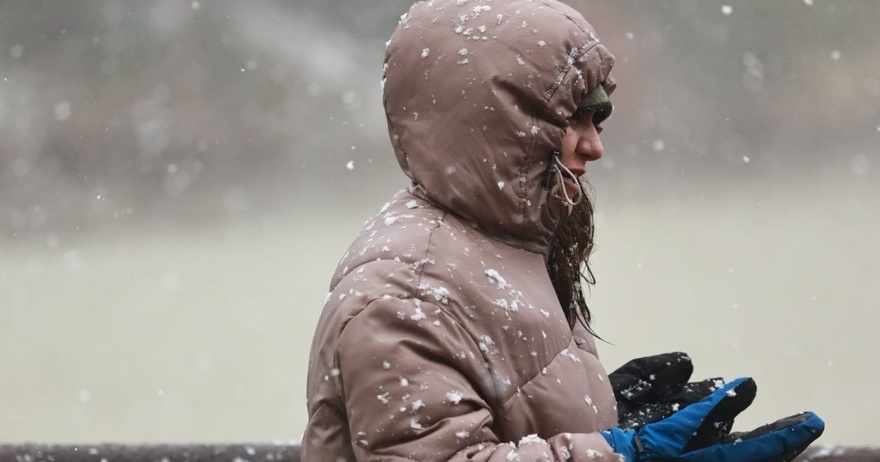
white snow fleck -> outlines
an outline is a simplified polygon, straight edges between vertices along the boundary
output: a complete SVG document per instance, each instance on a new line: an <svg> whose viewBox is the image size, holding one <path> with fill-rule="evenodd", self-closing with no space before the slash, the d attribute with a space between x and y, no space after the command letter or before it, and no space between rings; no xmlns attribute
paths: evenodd
<svg viewBox="0 0 880 462"><path fill-rule="evenodd" d="M730 389L732 390L728 390L726 393L727 396L733 397L737 396L737 394L734 389Z"/></svg>
<svg viewBox="0 0 880 462"><path fill-rule="evenodd" d="M389 226L395 223L399 217L397 216L386 216L384 220L384 224L387 226Z"/></svg>
<svg viewBox="0 0 880 462"><path fill-rule="evenodd" d="M518 131L517 130L516 135L521 138L525 138L527 135L527 133L523 131Z"/></svg>
<svg viewBox="0 0 880 462"><path fill-rule="evenodd" d="M544 439L535 434L529 434L522 438L518 443L519 446L530 444L536 444L547 443Z"/></svg>
<svg viewBox="0 0 880 462"><path fill-rule="evenodd" d="M409 380L404 377L400 377L400 384L402 387L406 387L409 386Z"/></svg>
<svg viewBox="0 0 880 462"><path fill-rule="evenodd" d="M813 5L813 0L803 0L805 5Z"/></svg>
<svg viewBox="0 0 880 462"><path fill-rule="evenodd" d="M567 446L560 446L559 449L560 455L564 458L562 459L567 460L571 459L571 454Z"/></svg>
<svg viewBox="0 0 880 462"><path fill-rule="evenodd" d="M634 34L631 32L627 32L625 35L626 39L629 40L633 40L634 38Z"/></svg>
<svg viewBox="0 0 880 462"><path fill-rule="evenodd" d="M750 160L749 156L743 156L743 162L745 163L749 163L750 161Z"/></svg>
<svg viewBox="0 0 880 462"><path fill-rule="evenodd" d="M376 396L379 401L387 405L390 401L390 395L387 391L386 393L379 395Z"/></svg>
<svg viewBox="0 0 880 462"><path fill-rule="evenodd" d="M584 400L587 404L593 408L594 412L598 414L598 409L596 405L594 405L592 399L590 395L584 395Z"/></svg>
<svg viewBox="0 0 880 462"><path fill-rule="evenodd" d="M836 61L840 59L841 57L841 52L838 50L833 50L830 56L832 60Z"/></svg>
<svg viewBox="0 0 880 462"><path fill-rule="evenodd" d="M567 357L572 360L572 361L577 363L581 362L579 358L574 354L570 352L569 351L567 347L566 349L562 350L561 354Z"/></svg>
<svg viewBox="0 0 880 462"><path fill-rule="evenodd" d="M451 391L446 393L446 398L453 404L459 404L463 397L461 393L457 391Z"/></svg>
<svg viewBox="0 0 880 462"><path fill-rule="evenodd" d="M57 120L61 121L65 121L70 118L71 112L71 108L70 104L66 101L61 101L55 105L54 110L55 116Z"/></svg>
<svg viewBox="0 0 880 462"><path fill-rule="evenodd" d="M665 150L665 143L663 140L657 139L652 144L652 149L656 152L661 152Z"/></svg>
<svg viewBox="0 0 880 462"><path fill-rule="evenodd" d="M542 40L539 40L537 43L539 47L543 48L547 46L546 41Z"/></svg>
<svg viewBox="0 0 880 462"><path fill-rule="evenodd" d="M469 437L470 435L471 434L467 431L462 430L464 431L455 432L456 437L457 437L461 439L465 439Z"/></svg>
<svg viewBox="0 0 880 462"><path fill-rule="evenodd" d="M424 430L423 426L416 420L418 419L413 418L410 423L410 427L418 432L420 432Z"/></svg>
<svg viewBox="0 0 880 462"><path fill-rule="evenodd" d="M466 48L461 48L458 52L459 55L462 56L467 56L468 54L468 49Z"/></svg>
<svg viewBox="0 0 880 462"><path fill-rule="evenodd" d="M490 346L494 345L494 341L487 335L483 335L479 337L481 341L478 345L481 351L487 354L491 354L494 352L490 348Z"/></svg>
<svg viewBox="0 0 880 462"><path fill-rule="evenodd" d="M499 190L503 190L504 186L505 186L505 182L503 181L499 181L497 184Z"/></svg>
<svg viewBox="0 0 880 462"><path fill-rule="evenodd" d="M540 311L545 318L549 318L550 314L549 312L543 309L540 310Z"/></svg>
<svg viewBox="0 0 880 462"><path fill-rule="evenodd" d="M425 407L425 405L423 401L419 399L419 400L414 401L411 406L412 411L416 411L424 407Z"/></svg>
<svg viewBox="0 0 880 462"><path fill-rule="evenodd" d="M410 318L414 321L419 321L427 318L426 317L425 313L421 310L422 309L417 307L414 314Z"/></svg>
<svg viewBox="0 0 880 462"><path fill-rule="evenodd" d="M388 361L383 361L382 365L383 369L387 370L390 369L391 365Z"/></svg>
<svg viewBox="0 0 880 462"><path fill-rule="evenodd" d="M436 260L427 258L411 263L411 267L412 267L414 271L420 271L425 265L432 264L436 264Z"/></svg>
<svg viewBox="0 0 880 462"><path fill-rule="evenodd" d="M417 201L413 200L409 200L405 205L407 209L413 209L418 207L418 205Z"/></svg>
<svg viewBox="0 0 880 462"><path fill-rule="evenodd" d="M424 48L421 53L421 57L422 59L427 58L430 52L430 49L428 48Z"/></svg>
<svg viewBox="0 0 880 462"><path fill-rule="evenodd" d="M439 287L432 287L425 283L423 283L417 288L421 291L423 291L430 295L437 301L443 304L448 304L449 289L441 286Z"/></svg>
<svg viewBox="0 0 880 462"><path fill-rule="evenodd" d="M721 10L722 14L727 15L733 14L732 13L732 7L729 5L722 5Z"/></svg>
<svg viewBox="0 0 880 462"><path fill-rule="evenodd" d="M489 279L490 283L497 284L499 289L506 289L510 287L506 280L500 274L497 270L493 269L487 269L484 273Z"/></svg>
<svg viewBox="0 0 880 462"><path fill-rule="evenodd" d="M523 59L519 54L518 56L517 54L516 59L517 64L521 65L521 66L525 65L525 61Z"/></svg>

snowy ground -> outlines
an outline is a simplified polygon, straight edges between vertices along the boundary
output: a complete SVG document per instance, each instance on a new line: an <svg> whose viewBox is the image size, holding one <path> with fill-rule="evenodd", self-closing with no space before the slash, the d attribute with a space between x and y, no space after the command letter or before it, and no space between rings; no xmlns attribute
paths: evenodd
<svg viewBox="0 0 880 462"><path fill-rule="evenodd" d="M284 220L200 231L144 231L60 238L49 245L0 245L0 437L1 441L94 442L268 441L297 439L305 424L305 372L310 339L333 267L369 212L334 209L335 219L304 213ZM599 247L594 264L599 280L591 299L599 334L614 345L599 343L604 361L610 369L635 356L681 349L693 355L697 377L753 375L759 384L758 400L738 423L740 430L805 409L815 410L828 421L825 443L875 444L875 431L865 424L865 416L880 415L880 403L867 397L880 378L875 356L880 340L874 333L880 321L880 257L878 187L866 181L831 181L798 186L751 188L686 198L660 195L636 201L600 200Z"/></svg>

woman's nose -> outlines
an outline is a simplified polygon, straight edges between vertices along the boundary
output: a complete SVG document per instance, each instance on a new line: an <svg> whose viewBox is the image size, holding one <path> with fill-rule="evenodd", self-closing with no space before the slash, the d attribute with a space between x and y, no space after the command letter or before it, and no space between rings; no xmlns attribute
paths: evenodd
<svg viewBox="0 0 880 462"><path fill-rule="evenodd" d="M576 148L577 155L583 158L587 161L594 161L601 158L604 152L598 131L594 125L590 124L588 126L583 128L581 131Z"/></svg>

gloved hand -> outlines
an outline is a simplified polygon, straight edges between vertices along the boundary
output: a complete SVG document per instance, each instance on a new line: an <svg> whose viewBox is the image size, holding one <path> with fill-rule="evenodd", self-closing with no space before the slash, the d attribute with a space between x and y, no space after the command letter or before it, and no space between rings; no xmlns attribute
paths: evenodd
<svg viewBox="0 0 880 462"><path fill-rule="evenodd" d="M756 383L750 378L739 378L717 390L701 401L673 414L667 418L638 429L613 428L600 433L611 446L629 462L676 460L699 462L787 462L792 460L824 431L824 421L812 412L806 412L787 417L745 433L724 434L718 427L718 422L730 422L752 402L756 393Z"/></svg>
<svg viewBox="0 0 880 462"><path fill-rule="evenodd" d="M681 351L633 359L608 375L617 401L618 419L620 428L634 428L664 419L679 410L704 398L725 384L721 378L714 378L701 381L688 383L693 371L693 365L689 356Z"/></svg>

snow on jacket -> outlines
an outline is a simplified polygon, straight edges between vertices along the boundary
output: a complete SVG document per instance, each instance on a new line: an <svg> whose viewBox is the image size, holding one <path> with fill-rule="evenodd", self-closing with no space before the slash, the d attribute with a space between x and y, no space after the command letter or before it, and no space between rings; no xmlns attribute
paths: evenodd
<svg viewBox="0 0 880 462"><path fill-rule="evenodd" d="M304 461L371 460L537 460L619 460L598 432L617 425L614 397L591 337L580 324L571 331L545 267L549 244L569 211L563 202L544 187L553 150L559 150L566 125L584 95L598 84L612 92L612 57L580 14L566 5L551 0L435 0L417 3L401 20L387 47L383 85L389 131L397 159L413 185L393 197L367 224L338 265L313 341L308 376L308 424L302 441Z"/></svg>

